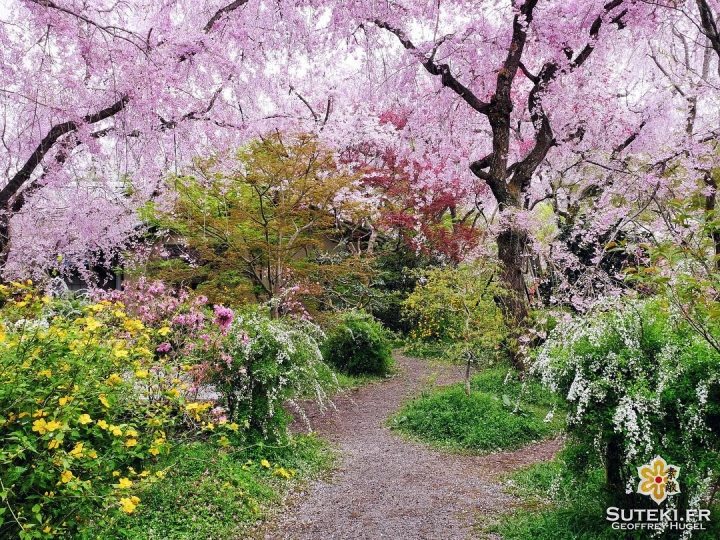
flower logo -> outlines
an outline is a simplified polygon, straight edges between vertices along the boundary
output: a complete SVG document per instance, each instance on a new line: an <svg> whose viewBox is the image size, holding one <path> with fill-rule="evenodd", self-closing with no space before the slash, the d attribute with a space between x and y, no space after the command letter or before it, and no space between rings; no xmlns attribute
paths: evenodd
<svg viewBox="0 0 720 540"><path fill-rule="evenodd" d="M662 458L657 456L647 464L637 468L639 476L641 480L638 484L638 493L650 496L659 506L669 495L674 495L680 492L678 479L680 468L674 465L670 465Z"/></svg>

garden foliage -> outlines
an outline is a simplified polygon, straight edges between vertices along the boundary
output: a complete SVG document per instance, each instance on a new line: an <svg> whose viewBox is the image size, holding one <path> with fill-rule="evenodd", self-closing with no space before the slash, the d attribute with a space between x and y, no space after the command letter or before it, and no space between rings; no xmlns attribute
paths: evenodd
<svg viewBox="0 0 720 540"><path fill-rule="evenodd" d="M388 374L392 367L392 349L390 336L387 330L370 315L354 311L343 314L329 333L322 350L326 361L341 371L351 375L376 375L383 376Z"/></svg>
<svg viewBox="0 0 720 540"><path fill-rule="evenodd" d="M198 438L225 447L261 437L285 438L286 417L281 411L282 402L311 387L318 398L324 398L323 389L314 382L323 367L314 328L273 321L259 314L238 316L224 306L208 307L204 298L166 289L162 284L139 282L125 291L92 300L51 298L37 291L29 282L0 287L0 501L0 537L41 538L81 535L84 529L107 527L122 514L131 515L142 505L141 492L148 483L164 481L163 458L185 439Z"/></svg>
<svg viewBox="0 0 720 540"><path fill-rule="evenodd" d="M413 339L427 343L442 343L446 344L444 355L454 360L492 363L498 358L498 352L508 336L502 313L495 300L501 288L496 284L492 264L485 262L441 267L420 271L415 289L404 302L404 317L412 322L413 328L410 334Z"/></svg>
<svg viewBox="0 0 720 540"><path fill-rule="evenodd" d="M569 406L567 425L572 459L567 459L568 465L581 475L597 466L605 468L606 488L610 501L626 507L639 507L646 502L634 493L637 486L637 468L658 455L682 468L682 489L679 495L668 498L668 505L683 508L697 508L710 492L714 493L720 465L720 355L659 297L652 300L628 302L605 312L598 312L559 325L541 350L533 369L541 374L545 383L566 398Z"/></svg>
<svg viewBox="0 0 720 540"><path fill-rule="evenodd" d="M426 392L406 404L393 418L393 427L428 442L453 449L480 452L516 449L551 436L560 430L561 422L550 414L556 404L555 398L544 389L539 381L531 379L520 381L517 372L506 367L498 366L484 370L472 378L470 395L466 395L461 385L453 385Z"/></svg>

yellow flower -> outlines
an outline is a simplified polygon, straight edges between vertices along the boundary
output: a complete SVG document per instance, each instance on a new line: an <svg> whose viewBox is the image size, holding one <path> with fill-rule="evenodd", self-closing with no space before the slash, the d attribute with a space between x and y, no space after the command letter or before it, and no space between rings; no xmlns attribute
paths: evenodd
<svg viewBox="0 0 720 540"><path fill-rule="evenodd" d="M79 423L84 425L87 424L92 423L92 419L89 414L81 414L79 418Z"/></svg>
<svg viewBox="0 0 720 540"><path fill-rule="evenodd" d="M158 334L164 337L168 335L169 334L171 330L169 327L165 326L166 327L163 327L158 330Z"/></svg>
<svg viewBox="0 0 720 540"><path fill-rule="evenodd" d="M120 503L122 511L129 514L133 513L137 505L129 498L121 498Z"/></svg>
<svg viewBox="0 0 720 540"><path fill-rule="evenodd" d="M44 435L47 431L47 424L45 420L44 419L40 419L33 422L33 426L32 431L37 431L40 435Z"/></svg>
<svg viewBox="0 0 720 540"><path fill-rule="evenodd" d="M54 431L62 427L63 423L55 421L51 421L46 424L46 429L49 431Z"/></svg>
<svg viewBox="0 0 720 540"><path fill-rule="evenodd" d="M48 414L41 409L34 412L32 416L34 417L32 418L40 418L46 416ZM27 413L23 413L20 417L22 417L22 416Z"/></svg>
<svg viewBox="0 0 720 540"><path fill-rule="evenodd" d="M126 447L133 447L137 445L137 440L135 439L128 439L125 444Z"/></svg>
<svg viewBox="0 0 720 540"><path fill-rule="evenodd" d="M270 468L270 464L266 459L262 459L260 463L262 467L266 468Z"/></svg>
<svg viewBox="0 0 720 540"><path fill-rule="evenodd" d="M51 370L47 369L46 369L44 370L43 370L38 373L38 377L43 376L48 377L46 378L51 378L52 374Z"/></svg>
<svg viewBox="0 0 720 540"><path fill-rule="evenodd" d="M60 441L56 439L54 439L50 441L48 445L48 449L52 450L53 449L57 449L60 445Z"/></svg>
<svg viewBox="0 0 720 540"><path fill-rule="evenodd" d="M128 352L126 349L116 348L113 351L113 355L117 358L123 358L128 357Z"/></svg>
<svg viewBox="0 0 720 540"><path fill-rule="evenodd" d="M239 426L237 423L233 423L229 425L228 428L235 432L237 432L239 428Z"/></svg>
<svg viewBox="0 0 720 540"><path fill-rule="evenodd" d="M139 379L144 379L148 378L149 374L150 373L146 370L138 370L135 372L135 376Z"/></svg>
<svg viewBox="0 0 720 540"><path fill-rule="evenodd" d="M91 317L89 317L85 319L86 325L86 329L91 332L101 327L102 323L95 319Z"/></svg>
<svg viewBox="0 0 720 540"><path fill-rule="evenodd" d="M122 383L123 379L117 374L112 374L107 378L107 383L112 386Z"/></svg>
<svg viewBox="0 0 720 540"><path fill-rule="evenodd" d="M152 357L153 353L148 349L145 347L136 347L134 351L136 353L135 354L146 357Z"/></svg>
<svg viewBox="0 0 720 540"><path fill-rule="evenodd" d="M134 429L133 428L129 428L125 431L125 435L128 437L136 437L138 436L138 432Z"/></svg>
<svg viewBox="0 0 720 540"><path fill-rule="evenodd" d="M92 450L88 452L88 457L90 457L92 459L96 459L98 456L97 452L94 450Z"/></svg>
<svg viewBox="0 0 720 540"><path fill-rule="evenodd" d="M112 474L115 478L116 477L120 475L119 471L114 471L113 470Z"/></svg>
<svg viewBox="0 0 720 540"><path fill-rule="evenodd" d="M68 403L73 401L75 399L71 396L67 396L65 397L60 397L58 401L60 406L64 406Z"/></svg>
<svg viewBox="0 0 720 540"><path fill-rule="evenodd" d="M82 457L83 453L83 449L84 443L82 442L78 442L75 446L70 452L70 455L74 457L78 458Z"/></svg>
<svg viewBox="0 0 720 540"><path fill-rule="evenodd" d="M98 398L102 405L108 408L110 407L110 403L109 403L105 394L100 394Z"/></svg>
<svg viewBox="0 0 720 540"><path fill-rule="evenodd" d="M42 531L43 533L47 534L51 532L51 528L48 524Z"/></svg>
<svg viewBox="0 0 720 540"><path fill-rule="evenodd" d="M70 471L66 470L61 473L61 482L63 483L67 483L71 481L74 477L73 473Z"/></svg>
<svg viewBox="0 0 720 540"><path fill-rule="evenodd" d="M144 478L150 475L150 471L146 470L142 472L137 476Z"/></svg>
<svg viewBox="0 0 720 540"><path fill-rule="evenodd" d="M272 474L275 476L280 476L287 479L291 477L291 475L286 469L281 467L281 468L276 469Z"/></svg>
<svg viewBox="0 0 720 540"><path fill-rule="evenodd" d="M156 456L160 453L160 449L155 446L153 446L147 451L151 454L155 456Z"/></svg>
<svg viewBox="0 0 720 540"><path fill-rule="evenodd" d="M158 478L163 479L165 478L166 474L165 472L161 471L157 471L155 474Z"/></svg>
<svg viewBox="0 0 720 540"><path fill-rule="evenodd" d="M125 477L119 479L119 482L117 486L120 489L125 489L130 488L133 484L133 482L129 479Z"/></svg>
<svg viewBox="0 0 720 540"><path fill-rule="evenodd" d="M100 420L98 421L97 422L97 426L101 428L102 429L108 429L109 425L108 424L105 420Z"/></svg>
<svg viewBox="0 0 720 540"><path fill-rule="evenodd" d="M140 320L134 319L129 319L124 322L123 327L125 330L131 333L135 333L137 331L141 330L145 327Z"/></svg>
<svg viewBox="0 0 720 540"><path fill-rule="evenodd" d="M121 437L123 433L120 427L113 425L109 425L109 429L112 434L117 437Z"/></svg>

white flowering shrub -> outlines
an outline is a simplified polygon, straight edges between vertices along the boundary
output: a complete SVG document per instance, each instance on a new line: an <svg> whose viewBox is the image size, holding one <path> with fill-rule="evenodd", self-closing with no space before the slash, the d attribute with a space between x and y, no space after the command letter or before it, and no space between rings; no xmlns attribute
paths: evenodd
<svg viewBox="0 0 720 540"><path fill-rule="evenodd" d="M720 355L675 315L661 299L628 302L561 324L553 330L548 340L540 350L532 369L539 374L546 385L566 398L568 405L569 463L577 473L587 472L597 465L605 468L607 493L614 503L638 506L647 503L633 493L637 485L637 468L657 455L682 468L682 492L668 503L683 508L695 505L713 489L720 467Z"/></svg>
<svg viewBox="0 0 720 540"><path fill-rule="evenodd" d="M284 438L290 417L282 406L289 401L302 416L303 411L294 399L298 397L312 396L322 408L329 401L324 382L335 379L331 371L324 362L319 345L325 337L318 326L304 320L272 320L257 311L236 314L229 327L224 345L224 352L209 372L209 380L219 395L218 404L224 411L228 420L244 426L248 431L249 437L255 435L275 440Z"/></svg>

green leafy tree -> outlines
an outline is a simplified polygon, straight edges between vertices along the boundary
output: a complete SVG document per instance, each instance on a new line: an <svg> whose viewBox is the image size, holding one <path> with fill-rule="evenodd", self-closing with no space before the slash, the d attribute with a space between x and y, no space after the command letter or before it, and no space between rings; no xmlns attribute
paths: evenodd
<svg viewBox="0 0 720 540"><path fill-rule="evenodd" d="M470 394L470 373L472 364L482 360L494 358L498 349L507 336L507 332L502 313L494 299L502 292L494 277L494 268L486 261L478 261L472 264L434 268L420 272L415 290L404 302L405 316L414 322L415 328L411 334L415 338L427 341L445 341L449 343L447 353L451 358L466 361L465 383L466 393Z"/></svg>
<svg viewBox="0 0 720 540"><path fill-rule="evenodd" d="M334 154L311 135L275 133L250 143L235 154L235 164L230 172L221 171L224 155L196 161L192 174L175 178L176 203L171 213L160 215L159 224L183 238L190 263L172 262L182 269L172 268L173 273L200 282L202 289L222 300L234 300L249 292L261 301L270 301L272 317L280 316L285 302L297 305L303 295L323 296L323 290L351 274L362 281L364 265L357 262L364 252L344 249L346 230L363 217L364 201L355 187L356 176L338 166Z"/></svg>

